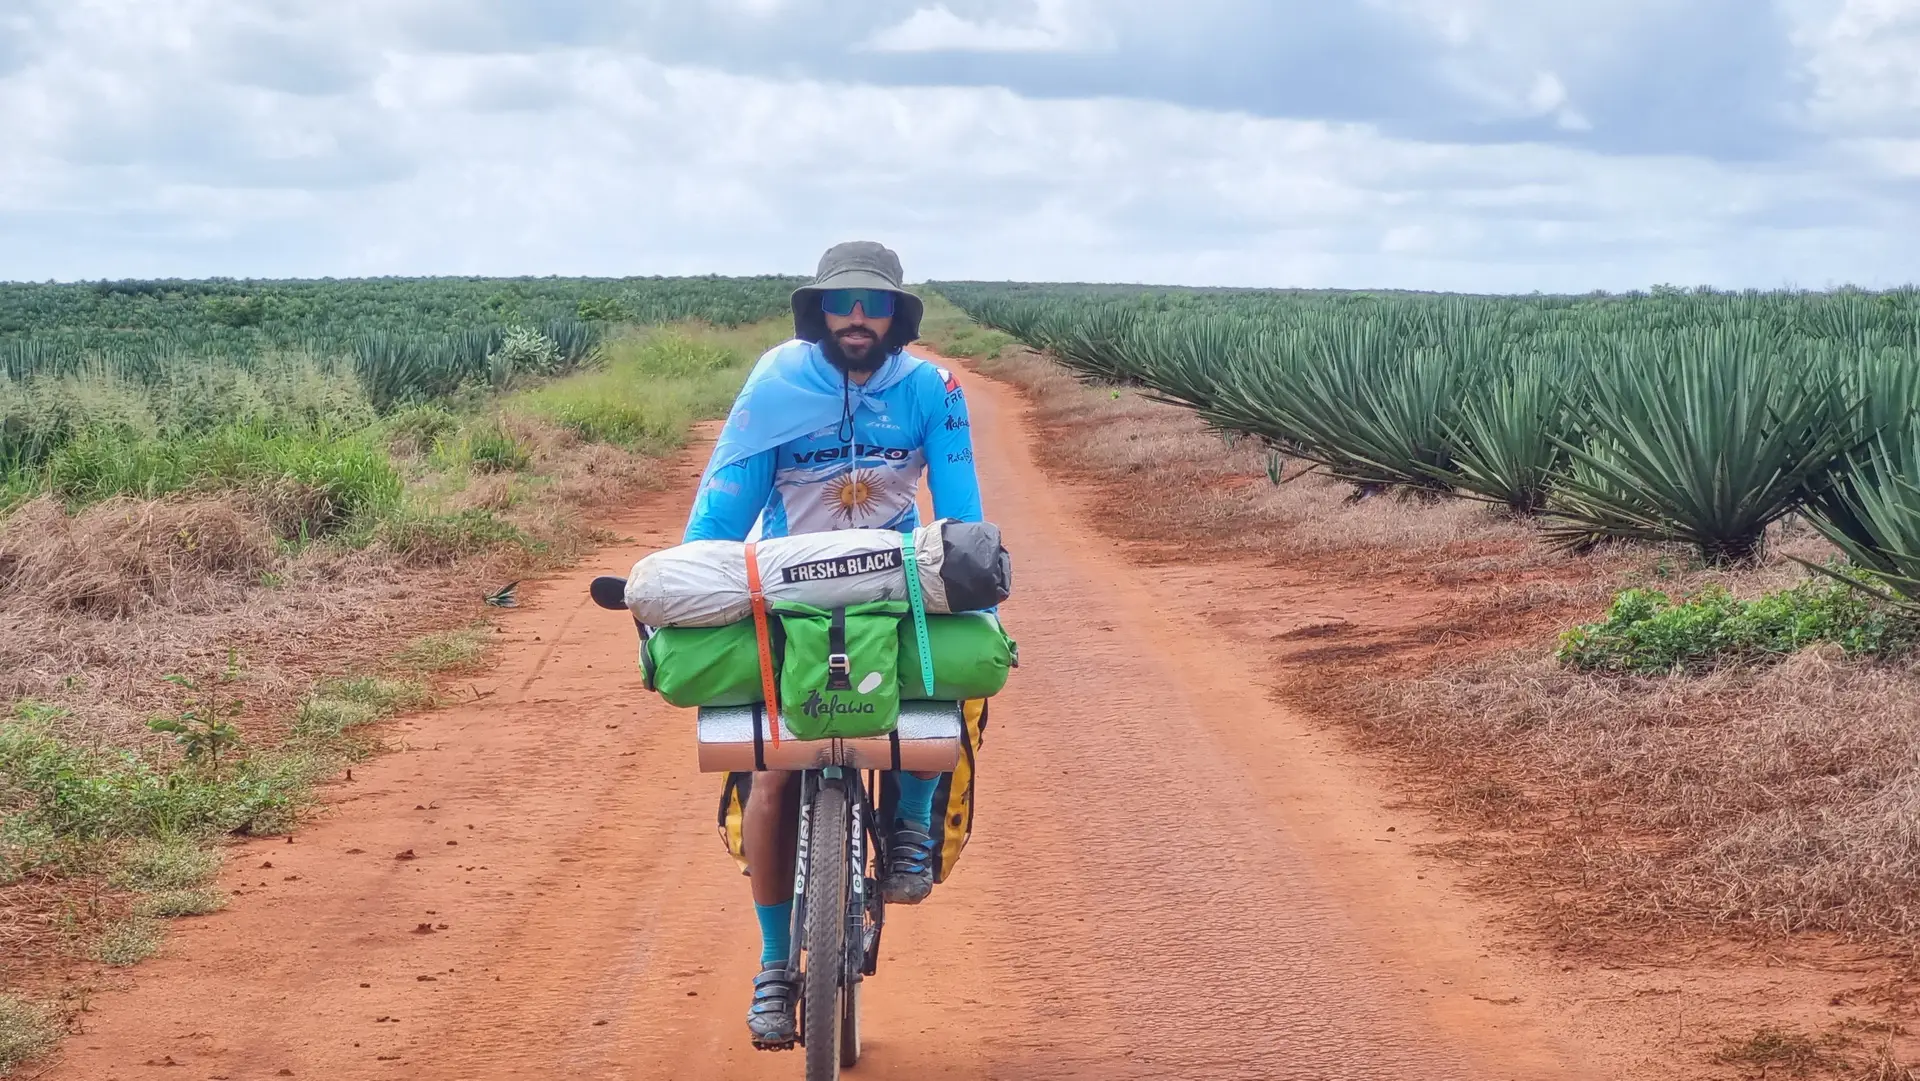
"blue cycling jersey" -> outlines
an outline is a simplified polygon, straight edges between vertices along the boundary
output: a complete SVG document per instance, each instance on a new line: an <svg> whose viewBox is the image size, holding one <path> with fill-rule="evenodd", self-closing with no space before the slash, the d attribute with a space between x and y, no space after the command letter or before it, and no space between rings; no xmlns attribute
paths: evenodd
<svg viewBox="0 0 1920 1081"><path fill-rule="evenodd" d="M796 340L763 356L728 420L728 430L738 433L768 420L748 416L749 397L754 413L780 412L783 406L779 378L757 378L783 368L792 385L832 386L840 397L837 418L773 446L742 454L739 447L717 446L686 526L684 540L739 540L853 528L914 529L920 524L915 499L922 473L927 474L935 517L974 522L983 520L965 397L953 373L903 351L894 353L864 386L847 383L815 343ZM818 393L791 396L791 410L819 409Z"/></svg>

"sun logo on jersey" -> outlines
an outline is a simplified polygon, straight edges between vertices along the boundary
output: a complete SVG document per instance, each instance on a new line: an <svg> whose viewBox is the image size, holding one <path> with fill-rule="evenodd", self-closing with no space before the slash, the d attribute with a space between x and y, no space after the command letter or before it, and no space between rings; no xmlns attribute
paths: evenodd
<svg viewBox="0 0 1920 1081"><path fill-rule="evenodd" d="M835 515L851 523L855 518L872 514L879 505L878 476L872 471L856 469L833 479L826 484L823 498Z"/></svg>

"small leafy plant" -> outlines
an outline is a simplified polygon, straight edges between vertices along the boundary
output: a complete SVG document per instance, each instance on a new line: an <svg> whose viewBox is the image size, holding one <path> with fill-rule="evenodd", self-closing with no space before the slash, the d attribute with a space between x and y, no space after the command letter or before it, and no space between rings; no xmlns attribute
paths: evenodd
<svg viewBox="0 0 1920 1081"><path fill-rule="evenodd" d="M244 707L243 701L230 695L226 689L238 679L239 669L236 652L229 649L225 670L197 682L187 677L175 674L164 677L166 681L196 694L199 698L191 706L171 716L155 717L148 721L149 730L173 735L189 764L205 767L211 776L218 778L221 752L239 744L240 734L230 719L239 716Z"/></svg>
<svg viewBox="0 0 1920 1081"><path fill-rule="evenodd" d="M1643 674L1661 674L1711 666L1729 660L1762 660L1781 657L1813 644L1831 643L1851 654L1884 654L1906 649L1916 639L1915 625L1885 606L1837 581L1819 579L1750 600L1739 600L1717 585L1678 600L1657 590L1629 589L1617 595L1604 620L1563 631L1556 655L1561 662L1582 669Z"/></svg>

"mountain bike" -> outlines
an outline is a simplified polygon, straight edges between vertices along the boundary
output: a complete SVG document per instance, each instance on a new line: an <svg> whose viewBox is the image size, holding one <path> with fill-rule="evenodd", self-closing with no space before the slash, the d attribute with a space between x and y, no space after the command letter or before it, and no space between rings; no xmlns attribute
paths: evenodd
<svg viewBox="0 0 1920 1081"><path fill-rule="evenodd" d="M697 716L699 768L704 772L789 770L800 775L790 971L799 973L798 1044L804 1048L806 1081L831 1081L858 1062L861 1052L860 998L863 981L876 973L886 910L877 879L886 857L879 813L883 771L948 772L959 762L964 728L959 702L903 702L896 728L885 736L800 740L780 721L780 738L774 738L764 705L699 709ZM625 611L625 579L605 576L593 580L590 594L601 608ZM644 647L648 631L635 620Z"/></svg>

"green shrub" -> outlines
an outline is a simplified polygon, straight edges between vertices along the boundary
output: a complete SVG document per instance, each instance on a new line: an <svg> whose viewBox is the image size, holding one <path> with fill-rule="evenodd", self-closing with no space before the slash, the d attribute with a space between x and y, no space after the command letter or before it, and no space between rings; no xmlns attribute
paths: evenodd
<svg viewBox="0 0 1920 1081"><path fill-rule="evenodd" d="M573 432L584 440L627 447L638 447L665 436L672 429L670 411L646 404L582 394L578 399L567 401L550 398L536 407L535 412Z"/></svg>
<svg viewBox="0 0 1920 1081"><path fill-rule="evenodd" d="M334 437L324 433L270 433L257 428L235 427L196 437L133 439L113 433L88 432L61 448L48 464L48 482L54 493L73 504L84 505L122 494L150 498L188 490L251 490L267 497L276 529L289 538L333 533L358 515L376 513L398 500L403 481L386 456L364 436Z"/></svg>
<svg viewBox="0 0 1920 1081"><path fill-rule="evenodd" d="M394 453L409 456L420 456L430 452L441 439L459 428L459 418L442 405L428 403L409 406L394 413L385 422L388 446Z"/></svg>
<svg viewBox="0 0 1920 1081"><path fill-rule="evenodd" d="M515 327L506 332L498 348L488 355L487 360L491 384L497 390L506 391L519 377L551 374L563 364L564 356L559 345L540 331L526 327Z"/></svg>
<svg viewBox="0 0 1920 1081"><path fill-rule="evenodd" d="M1632 588L1617 595L1604 621L1563 631L1556 656L1565 664L1592 670L1655 674L1709 666L1722 661L1778 658L1810 645L1829 642L1851 653L1884 653L1906 648L1914 639L1914 628L1897 615L1839 582L1812 579L1793 588L1746 601L1735 599L1722 587L1712 586L1677 602L1662 592Z"/></svg>
<svg viewBox="0 0 1920 1081"><path fill-rule="evenodd" d="M271 760L244 758L216 775L204 770L164 764L130 750L83 747L56 736L49 723L56 711L29 702L16 704L13 717L0 721L0 801L18 850L0 849L0 865L13 865L17 874L25 840L88 842L165 838L239 831L263 831L263 823L282 821L299 795L299 779Z"/></svg>
<svg viewBox="0 0 1920 1081"><path fill-rule="evenodd" d="M603 346L599 365L514 396L507 408L535 415L572 431L585 440L608 443L651 455L666 454L684 445L688 426L696 419L724 415L739 387L742 373L755 357L734 335L678 328L618 339Z"/></svg>
<svg viewBox="0 0 1920 1081"><path fill-rule="evenodd" d="M165 367L161 383L152 390L163 431L178 435L199 433L234 425L269 425L274 418L273 404L251 372L231 364L209 363L199 358L176 358Z"/></svg>
<svg viewBox="0 0 1920 1081"><path fill-rule="evenodd" d="M530 453L494 419L476 424L467 431L463 458L477 471L485 473L504 473L521 471L531 463Z"/></svg>
<svg viewBox="0 0 1920 1081"><path fill-rule="evenodd" d="M576 314L579 319L592 322L620 322L629 320L631 316L624 306L615 298L603 296L595 296L581 299L576 306Z"/></svg>

